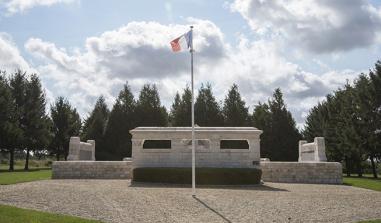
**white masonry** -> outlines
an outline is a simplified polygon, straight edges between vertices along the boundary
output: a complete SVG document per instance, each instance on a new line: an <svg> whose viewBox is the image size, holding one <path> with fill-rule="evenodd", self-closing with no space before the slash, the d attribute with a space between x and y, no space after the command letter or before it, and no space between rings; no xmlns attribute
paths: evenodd
<svg viewBox="0 0 381 223"><path fill-rule="evenodd" d="M299 141L299 157L298 161L300 162L311 161L319 162L323 162L327 161L326 155L325 152L325 144L324 137L314 137L314 142L310 143L306 143L308 142L304 140Z"/></svg>
<svg viewBox="0 0 381 223"><path fill-rule="evenodd" d="M259 168L260 154L260 134L263 132L253 127L195 127L196 155L196 167L220 167L243 168ZM191 127L139 127L129 131L132 135L132 161L133 168L140 167L191 167ZM229 146L233 140L238 140L245 145L247 145L247 149L227 148L221 148L221 142ZM151 142L155 142L155 140L166 140L168 148L143 148Z"/></svg>
<svg viewBox="0 0 381 223"><path fill-rule="evenodd" d="M69 147L69 154L67 160L72 161L82 160L86 160L95 161L95 140L87 140L87 142L80 142L80 138L78 137L72 137L70 138Z"/></svg>

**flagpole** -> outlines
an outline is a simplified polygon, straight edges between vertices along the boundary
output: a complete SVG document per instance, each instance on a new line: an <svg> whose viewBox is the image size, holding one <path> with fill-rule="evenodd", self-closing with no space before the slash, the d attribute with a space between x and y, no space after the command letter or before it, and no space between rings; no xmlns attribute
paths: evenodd
<svg viewBox="0 0 381 223"><path fill-rule="evenodd" d="M194 84L193 65L193 26L190 26L191 32L191 37L192 35L190 47L191 59L191 85L192 101L191 105L192 121L192 196L196 196L195 181L195 136L194 117Z"/></svg>

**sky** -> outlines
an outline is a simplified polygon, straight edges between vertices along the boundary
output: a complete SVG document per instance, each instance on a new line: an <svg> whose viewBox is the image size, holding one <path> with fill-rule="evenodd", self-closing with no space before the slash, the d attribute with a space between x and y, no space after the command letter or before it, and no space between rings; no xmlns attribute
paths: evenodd
<svg viewBox="0 0 381 223"><path fill-rule="evenodd" d="M79 112L83 119L87 117L98 97L103 95L110 109L122 87L127 81L136 97L144 83L156 83L163 104L169 109L175 94L190 85L190 56L188 51L177 53L171 52L170 41L189 30L190 25L194 25L194 49L195 88L199 88L201 84L209 82L218 101L222 101L232 84L236 83L250 111L260 102L266 102L276 87L281 88L288 108L292 113L299 128L303 127L308 111L328 94L347 83L351 83L362 72L367 73L381 57L381 0L240 0L224 1L180 0L176 1L164 0L151 1L145 0L134 1L120 0L0 0L0 69L11 73L18 69L38 74L42 82L49 105L59 96L65 96Z"/></svg>

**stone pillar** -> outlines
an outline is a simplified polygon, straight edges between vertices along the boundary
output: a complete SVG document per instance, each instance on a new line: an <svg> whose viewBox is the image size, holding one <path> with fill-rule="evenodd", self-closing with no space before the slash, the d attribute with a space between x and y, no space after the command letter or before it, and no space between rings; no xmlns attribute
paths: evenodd
<svg viewBox="0 0 381 223"><path fill-rule="evenodd" d="M324 137L315 137L314 139L314 143L316 147L315 154L315 161L327 161L326 155L325 152L325 142Z"/></svg>
<svg viewBox="0 0 381 223"><path fill-rule="evenodd" d="M90 148L92 152L92 160L95 161L95 140L87 140L87 144L88 143L91 145Z"/></svg>
<svg viewBox="0 0 381 223"><path fill-rule="evenodd" d="M299 150L299 155L298 162L301 162L302 160L302 151L303 145L307 143L307 141L305 140L300 140L299 143L299 148L298 146Z"/></svg>
<svg viewBox="0 0 381 223"><path fill-rule="evenodd" d="M80 138L78 137L72 137L70 138L69 147L69 154L67 158L67 160L78 160L79 156L80 146Z"/></svg>

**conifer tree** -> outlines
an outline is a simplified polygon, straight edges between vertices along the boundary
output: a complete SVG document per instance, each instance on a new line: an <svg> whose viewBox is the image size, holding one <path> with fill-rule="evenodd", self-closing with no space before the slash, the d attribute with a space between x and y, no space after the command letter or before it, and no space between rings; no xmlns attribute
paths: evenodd
<svg viewBox="0 0 381 223"><path fill-rule="evenodd" d="M175 98L175 100L173 106L173 115L172 119L173 123L172 122L173 126L191 126L191 102L192 98L191 91L188 86L187 88L186 86L180 100Z"/></svg>
<svg viewBox="0 0 381 223"><path fill-rule="evenodd" d="M107 125L105 133L105 148L107 149L108 157L113 160L121 160L125 157L131 157L131 151L132 147L131 140L132 135L128 132L136 126L135 119L134 114L135 116L136 103L130 88L127 83L120 92L118 97L111 111Z"/></svg>
<svg viewBox="0 0 381 223"><path fill-rule="evenodd" d="M240 94L238 90L238 86L235 84L233 84L228 93L224 101L223 111L224 119L224 125L227 126L239 127L240 126L249 126L250 124L248 112L248 107L246 107L245 103L242 99Z"/></svg>
<svg viewBox="0 0 381 223"><path fill-rule="evenodd" d="M106 160L110 159L104 144L104 135L109 115L109 111L106 104L103 96L98 98L96 103L89 117L85 120L84 124L83 133L83 140L95 140L95 154L96 160Z"/></svg>
<svg viewBox="0 0 381 223"><path fill-rule="evenodd" d="M58 97L55 102L51 107L51 112L52 132L53 136L50 147L50 153L55 156L58 161L62 155L66 161L68 154L70 137L75 136L79 136L81 127L81 120L79 115L75 108L72 107L68 101L68 100L62 97Z"/></svg>
<svg viewBox="0 0 381 223"><path fill-rule="evenodd" d="M18 118L15 112L16 109L13 96L5 72L0 73L0 139L1 137L0 144L0 150L4 151L9 153L9 170L12 171L14 170L14 156L15 148L18 146L17 141L21 140L22 132L19 127Z"/></svg>
<svg viewBox="0 0 381 223"><path fill-rule="evenodd" d="M195 103L195 123L200 126L223 126L224 122L223 121L223 117L221 109L214 96L213 95L211 86L209 83L205 85L207 86L202 85L198 92L198 96Z"/></svg>
<svg viewBox="0 0 381 223"><path fill-rule="evenodd" d="M13 74L10 78L9 83L13 100L14 106L14 118L18 121L14 123L18 125L14 128L18 135L17 140L14 140L10 149L10 161L9 166L10 164L9 170L13 172L14 166L14 155L16 150L23 151L26 145L25 144L26 119L26 110L25 106L27 98L26 93L27 86L27 82L26 73L19 70Z"/></svg>
<svg viewBox="0 0 381 223"><path fill-rule="evenodd" d="M26 153L26 160L24 169L27 170L29 169L29 161L30 151L35 151L39 150L46 149L50 139L50 133L48 117L45 110L46 102L44 93L39 79L37 75L33 74L30 79L26 84L26 96L24 113L25 123L25 129L24 133Z"/></svg>
<svg viewBox="0 0 381 223"><path fill-rule="evenodd" d="M298 158L298 142L301 137L294 120L291 114L287 109L284 103L283 98L283 94L279 88L274 91L273 98L268 101L269 109L271 115L271 119L270 123L271 127L267 134L271 137L272 144L271 145L271 153L272 160L277 161L296 161Z"/></svg>
<svg viewBox="0 0 381 223"><path fill-rule="evenodd" d="M176 124L175 120L177 115L177 111L179 108L181 101L180 95L177 91L174 99L174 102L172 103L170 112L169 117L169 122L170 126L176 126Z"/></svg>
<svg viewBox="0 0 381 223"><path fill-rule="evenodd" d="M140 92L139 97L136 108L136 118L137 122L136 126L168 126L168 115L166 110L164 106L162 106L160 100L156 85L145 84Z"/></svg>
<svg viewBox="0 0 381 223"><path fill-rule="evenodd" d="M269 109L269 107L266 103L262 103L258 102L260 103L255 107L253 112L252 119L253 126L263 131L263 132L260 137L261 137L260 145L261 151L261 157L268 158L272 159L272 155L271 151L272 147L271 142L272 144L272 137L268 134L271 130L271 117L272 119L271 113Z"/></svg>

